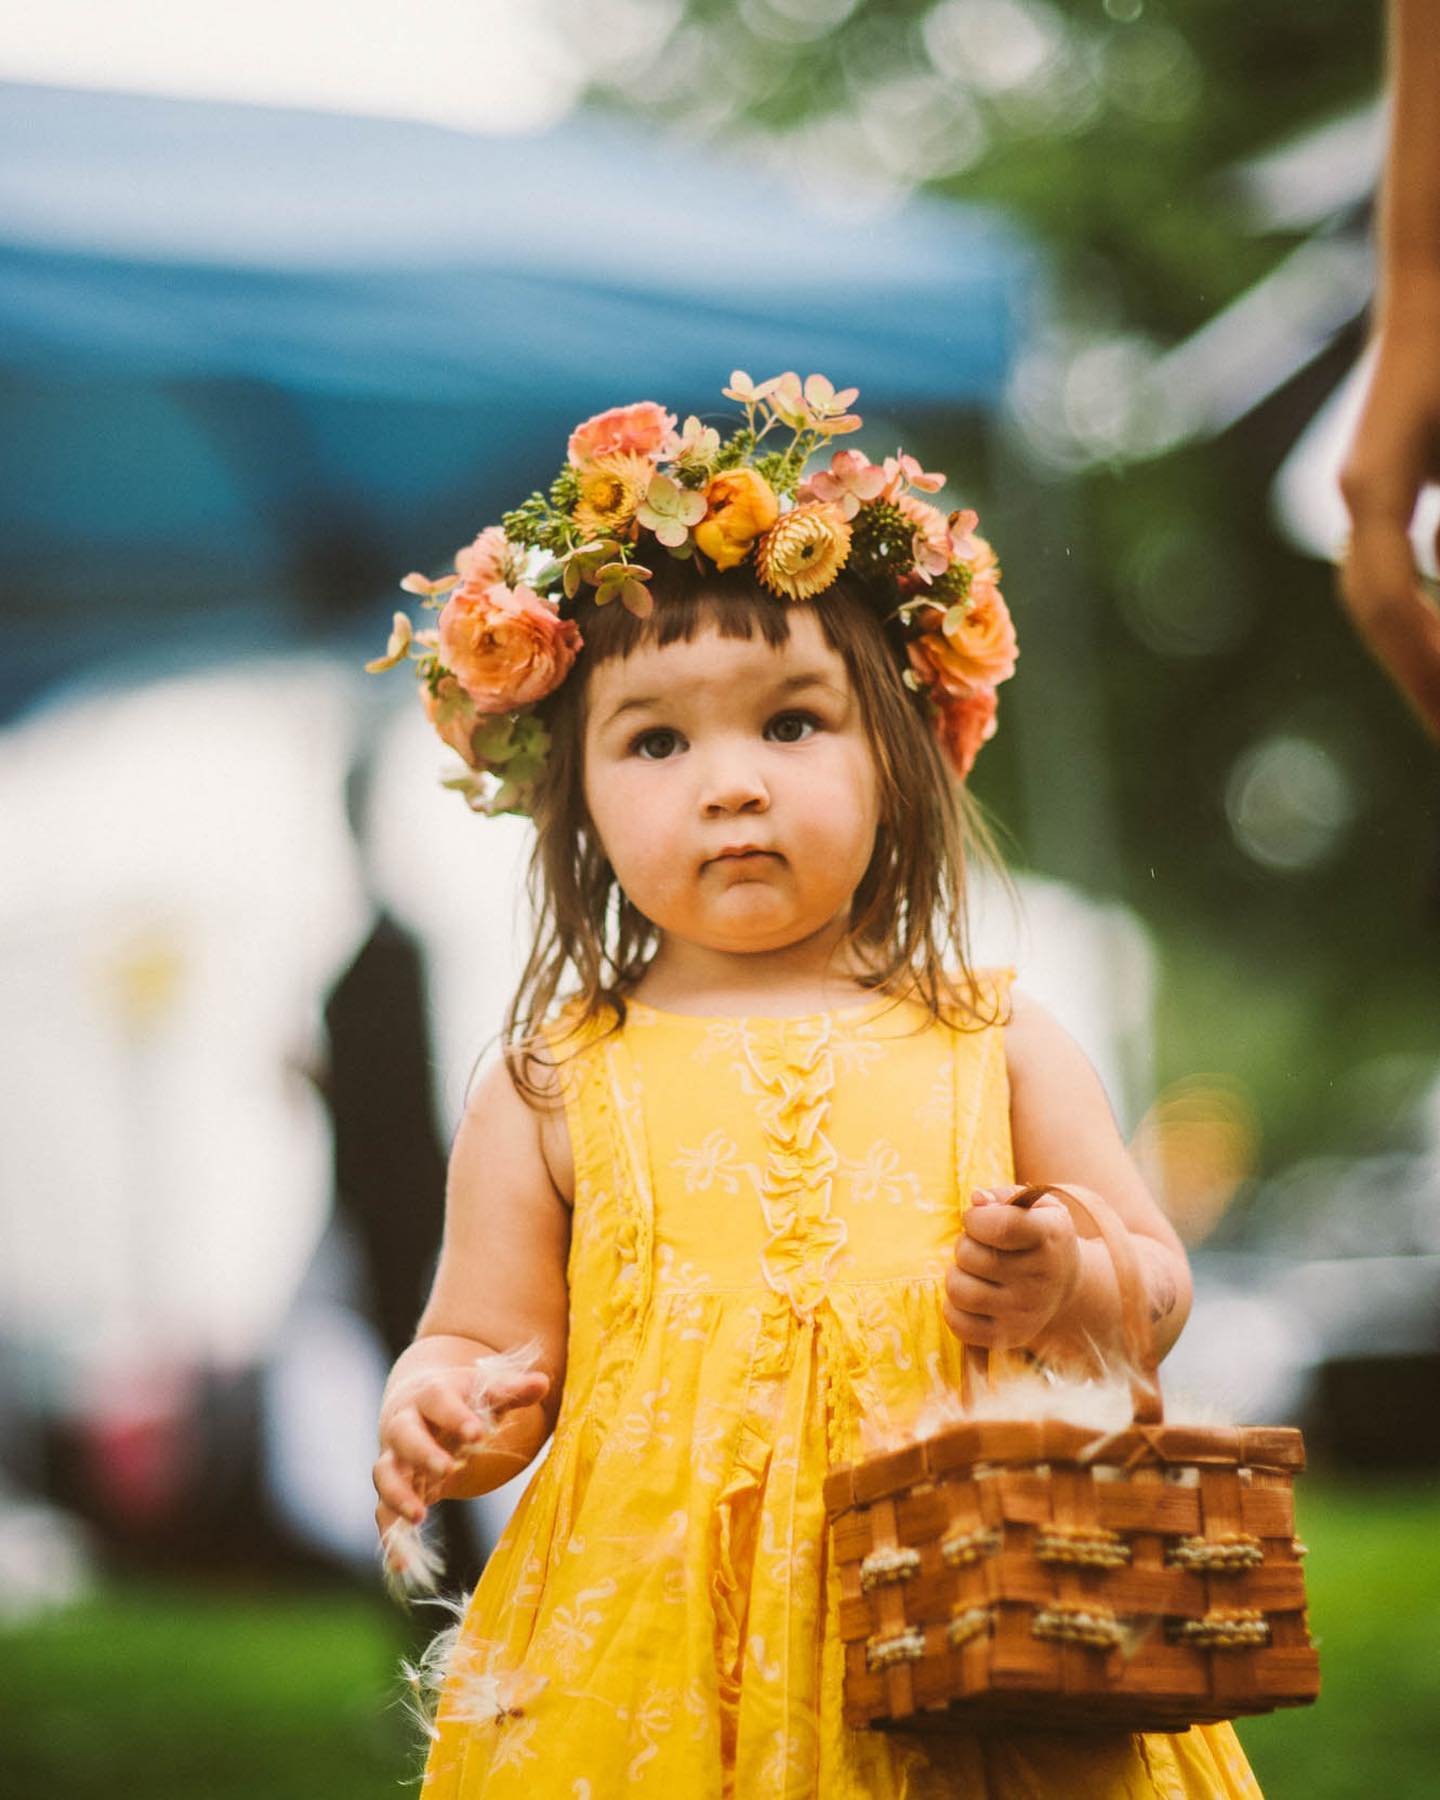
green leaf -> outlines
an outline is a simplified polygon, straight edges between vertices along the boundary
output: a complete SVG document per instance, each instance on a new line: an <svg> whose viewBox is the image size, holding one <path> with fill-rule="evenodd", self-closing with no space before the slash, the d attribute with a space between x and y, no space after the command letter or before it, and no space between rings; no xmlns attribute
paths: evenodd
<svg viewBox="0 0 1440 1800"><path fill-rule="evenodd" d="M484 718L472 734L471 743L476 757L488 763L501 763L514 753L514 721L512 715L491 715Z"/></svg>

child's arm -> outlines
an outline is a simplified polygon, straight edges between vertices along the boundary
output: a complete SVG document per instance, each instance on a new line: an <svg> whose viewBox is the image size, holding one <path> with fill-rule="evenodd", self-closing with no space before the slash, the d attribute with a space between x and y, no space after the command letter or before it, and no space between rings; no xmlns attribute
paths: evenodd
<svg viewBox="0 0 1440 1800"><path fill-rule="evenodd" d="M1122 1140L1099 1079L1074 1040L1038 1004L1017 993L1006 1039L1011 1095L1011 1123L1017 1181L1027 1185L1056 1182L1097 1191L1126 1225L1140 1260L1158 1355L1166 1354L1184 1325L1192 1295L1184 1248L1142 1180ZM1053 1356L1090 1362L1120 1351L1119 1292L1108 1254L1099 1239L1081 1237L1063 1201L1047 1195L1027 1210L993 1203L1015 1190L1003 1189L974 1195L946 1282L945 1316L963 1341L994 1347L1027 1347Z"/></svg>
<svg viewBox="0 0 1440 1800"><path fill-rule="evenodd" d="M566 1352L569 1209L558 1184L567 1181L562 1117L535 1112L519 1095L503 1065L497 1065L474 1090L456 1137L450 1160L444 1239L432 1290L413 1343L398 1359L387 1384L380 1417L381 1452L374 1469L380 1533L399 1517L418 1520L432 1500L486 1493L530 1463L555 1424ZM535 1344L534 1373L504 1376L489 1398L500 1420L490 1434L470 1404L475 1358Z"/></svg>
<svg viewBox="0 0 1440 1800"><path fill-rule="evenodd" d="M1440 15L1431 0L1390 0L1391 126L1379 216L1379 284L1372 321L1378 352L1360 420L1339 481L1353 522L1352 543L1341 569L1340 593L1357 627L1433 737L1440 739L1440 613L1418 581L1409 531L1420 489L1440 477L1440 108L1435 101L1440 75Z"/></svg>

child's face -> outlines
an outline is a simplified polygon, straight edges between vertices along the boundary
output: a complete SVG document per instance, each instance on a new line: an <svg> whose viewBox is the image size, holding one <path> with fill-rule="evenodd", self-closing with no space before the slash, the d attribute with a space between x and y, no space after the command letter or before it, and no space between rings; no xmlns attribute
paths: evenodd
<svg viewBox="0 0 1440 1800"><path fill-rule="evenodd" d="M844 917L871 857L878 818L876 770L843 658L827 644L813 612L796 611L787 643L772 649L761 636L736 641L704 628L690 641L642 648L600 664L590 676L584 747L585 793L591 817L620 885L633 904L663 932L717 950L739 953L778 949L799 942Z"/></svg>

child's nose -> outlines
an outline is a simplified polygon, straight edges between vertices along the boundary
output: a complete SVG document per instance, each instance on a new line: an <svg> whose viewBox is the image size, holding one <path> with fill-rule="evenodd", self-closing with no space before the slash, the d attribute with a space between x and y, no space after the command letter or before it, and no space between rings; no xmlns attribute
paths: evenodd
<svg viewBox="0 0 1440 1800"><path fill-rule="evenodd" d="M758 770L751 759L740 753L716 758L707 769L702 796L702 807L706 817L717 817L726 813L764 811L768 806L768 791Z"/></svg>

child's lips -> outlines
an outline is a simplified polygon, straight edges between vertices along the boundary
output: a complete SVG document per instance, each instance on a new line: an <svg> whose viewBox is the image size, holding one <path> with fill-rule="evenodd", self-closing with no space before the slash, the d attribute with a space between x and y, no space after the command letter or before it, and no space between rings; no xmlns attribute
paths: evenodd
<svg viewBox="0 0 1440 1800"><path fill-rule="evenodd" d="M707 866L722 865L722 866L753 867L762 862L773 860L779 860L778 853L756 847L740 846L732 848L727 848L708 860Z"/></svg>

